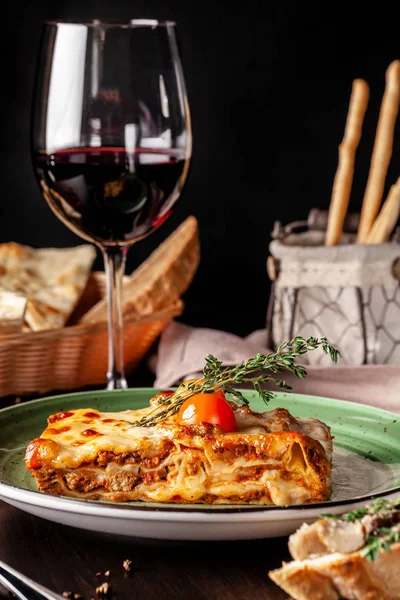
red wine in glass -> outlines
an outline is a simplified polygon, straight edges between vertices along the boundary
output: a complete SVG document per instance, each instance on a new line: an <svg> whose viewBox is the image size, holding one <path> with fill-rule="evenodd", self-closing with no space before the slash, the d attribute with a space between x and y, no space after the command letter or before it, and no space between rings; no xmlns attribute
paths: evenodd
<svg viewBox="0 0 400 600"><path fill-rule="evenodd" d="M47 188L48 201L55 212L82 236L105 245L127 243L148 235L162 223L170 214L176 199L180 196L189 163L181 149L155 149L137 148L130 157L123 147L103 147L95 148L85 147L57 151L51 154L39 152L34 155L33 162L37 176Z"/></svg>
<svg viewBox="0 0 400 600"><path fill-rule="evenodd" d="M121 286L127 252L131 245L150 234L168 218L182 192L190 165L192 140L190 114L176 31L176 24L170 21L140 20L123 23L103 22L52 21L44 23L35 84L32 119L31 146L33 167L43 196L57 217L78 235L98 246L103 253L107 282L109 356L107 378L107 389L122 389L127 387L124 371L122 338Z"/></svg>

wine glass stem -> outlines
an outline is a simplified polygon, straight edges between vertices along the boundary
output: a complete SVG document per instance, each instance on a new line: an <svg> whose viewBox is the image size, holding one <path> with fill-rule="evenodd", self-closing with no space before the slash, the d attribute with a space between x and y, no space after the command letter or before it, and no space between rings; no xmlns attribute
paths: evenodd
<svg viewBox="0 0 400 600"><path fill-rule="evenodd" d="M122 289L122 283L125 267L127 252L127 248L113 247L106 247L102 249L104 259L107 289L108 321L108 358L107 389L111 390L118 389L125 389L128 387L124 372L123 341Z"/></svg>

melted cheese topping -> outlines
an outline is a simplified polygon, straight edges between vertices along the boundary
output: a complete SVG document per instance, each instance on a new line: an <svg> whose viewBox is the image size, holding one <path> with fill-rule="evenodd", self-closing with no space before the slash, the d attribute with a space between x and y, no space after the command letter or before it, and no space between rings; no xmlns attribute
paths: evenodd
<svg viewBox="0 0 400 600"><path fill-rule="evenodd" d="M115 501L134 500L197 502L243 502L274 503L280 505L322 500L329 497L332 444L329 428L321 422L314 419L295 419L285 408L263 413L255 413L246 407L234 408L238 431L227 433L213 426L189 427L179 425L173 417L152 427L138 427L133 424L154 409L149 407L145 409L103 413L89 407L49 416L48 426L41 435L28 446L25 458L27 468L33 471L41 490L46 492L80 497L110 499Z"/></svg>
<svg viewBox="0 0 400 600"><path fill-rule="evenodd" d="M41 436L41 439L55 441L58 445L57 454L51 459L51 465L55 468L75 468L83 462L92 462L101 451L109 451L118 454L137 451L146 448L148 452L156 454L159 442L167 438L173 438L174 432L174 427L134 427L134 423L148 412L148 409L132 411L102 413L90 408L71 411L71 415L51 423Z"/></svg>

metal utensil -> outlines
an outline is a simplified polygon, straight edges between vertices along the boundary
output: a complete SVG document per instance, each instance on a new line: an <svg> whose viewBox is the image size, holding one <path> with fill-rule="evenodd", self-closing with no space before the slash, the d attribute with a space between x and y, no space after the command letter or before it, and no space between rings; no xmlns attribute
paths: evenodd
<svg viewBox="0 0 400 600"><path fill-rule="evenodd" d="M16 570L10 567L0 560L0 583L15 595L19 600L64 600L61 596L35 582Z"/></svg>

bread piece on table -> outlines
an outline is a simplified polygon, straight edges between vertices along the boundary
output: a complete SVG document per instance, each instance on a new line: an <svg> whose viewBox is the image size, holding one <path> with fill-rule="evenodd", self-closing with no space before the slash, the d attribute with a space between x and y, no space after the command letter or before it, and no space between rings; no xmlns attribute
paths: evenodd
<svg viewBox="0 0 400 600"><path fill-rule="evenodd" d="M286 563L279 569L270 571L269 577L295 600L337 600L341 598L351 600L400 600L400 544L396 543L390 546L390 553L383 550L373 562L362 556L360 551L350 554L333 553L320 557Z"/></svg>
<svg viewBox="0 0 400 600"><path fill-rule="evenodd" d="M179 297L186 291L196 272L200 259L200 250L198 230L198 223L195 217L190 216L131 274L124 284L123 291L123 313L124 319L136 319L163 308ZM102 299L81 318L80 323L89 323L107 320L107 306L106 299Z"/></svg>
<svg viewBox="0 0 400 600"><path fill-rule="evenodd" d="M42 331L61 327L65 325L79 300L88 280L96 253L94 246L86 244L70 248L33 248L13 242L0 244L0 288L4 290L18 295L26 299L26 307L24 317L24 330Z"/></svg>
<svg viewBox="0 0 400 600"><path fill-rule="evenodd" d="M281 568L269 572L269 577L295 600L380 600L400 600L400 502L377 499L368 504L360 510L348 513L338 518L333 518L326 515L310 524L303 523L288 539L288 548L293 561L288 563L283 563Z"/></svg>
<svg viewBox="0 0 400 600"><path fill-rule="evenodd" d="M343 553L349 553L360 550L363 546L365 541L365 528L360 521L350 522L339 520L322 518L310 525L304 523L296 532L289 536L288 547L290 553L293 559L298 560L302 560L318 556L336 552Z"/></svg>

